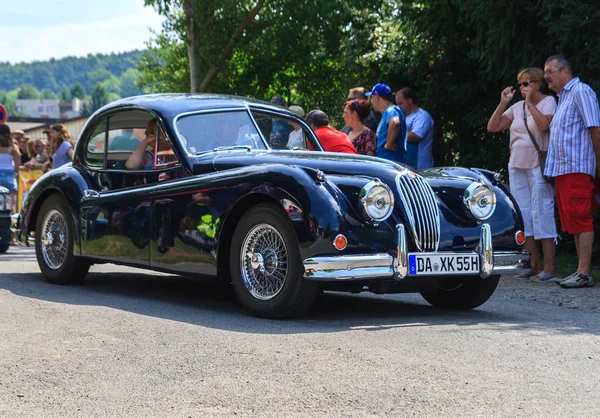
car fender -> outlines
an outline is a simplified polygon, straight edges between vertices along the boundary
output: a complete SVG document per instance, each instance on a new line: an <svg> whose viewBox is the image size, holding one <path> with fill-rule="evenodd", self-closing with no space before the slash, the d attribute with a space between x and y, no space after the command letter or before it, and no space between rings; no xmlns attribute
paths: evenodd
<svg viewBox="0 0 600 418"><path fill-rule="evenodd" d="M31 231L35 230L38 213L45 199L52 194L58 194L62 196L70 210L74 227L74 233L76 245L73 249L80 254L80 249L81 227L78 218L80 203L88 184L78 169L73 168L70 164L48 172L36 181L30 190L24 203L21 212L22 226L20 240L28 245L27 238Z"/></svg>

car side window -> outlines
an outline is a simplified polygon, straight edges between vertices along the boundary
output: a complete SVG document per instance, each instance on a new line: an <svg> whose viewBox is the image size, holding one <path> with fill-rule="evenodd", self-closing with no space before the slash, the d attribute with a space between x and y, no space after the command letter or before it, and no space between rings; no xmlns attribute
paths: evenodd
<svg viewBox="0 0 600 418"><path fill-rule="evenodd" d="M128 111L109 116L108 122L108 141L106 163L106 169L151 170L158 170L180 165L172 146L170 140L153 115L139 111ZM129 163L135 153L136 164Z"/></svg>
<svg viewBox="0 0 600 418"><path fill-rule="evenodd" d="M89 167L101 169L104 165L104 156L106 136L106 118L95 126L85 146L85 155L86 163Z"/></svg>

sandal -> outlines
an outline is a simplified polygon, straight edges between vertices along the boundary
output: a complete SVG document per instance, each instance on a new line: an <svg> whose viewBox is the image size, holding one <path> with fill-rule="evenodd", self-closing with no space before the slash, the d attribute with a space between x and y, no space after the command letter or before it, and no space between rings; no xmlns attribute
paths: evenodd
<svg viewBox="0 0 600 418"><path fill-rule="evenodd" d="M532 269L533 270L530 270L526 273L521 274L517 274L515 275L515 279L529 279L533 277L534 276L538 276L536 275L540 274L540 271L536 271Z"/></svg>
<svg viewBox="0 0 600 418"><path fill-rule="evenodd" d="M537 283L546 283L557 282L559 281L558 277L554 274L549 273L545 271L542 271L542 272L536 275L529 280L530 282Z"/></svg>

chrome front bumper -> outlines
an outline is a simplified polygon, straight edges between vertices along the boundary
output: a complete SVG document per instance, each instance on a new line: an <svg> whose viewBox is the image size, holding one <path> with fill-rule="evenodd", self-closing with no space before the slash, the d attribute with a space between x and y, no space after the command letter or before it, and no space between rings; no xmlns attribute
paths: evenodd
<svg viewBox="0 0 600 418"><path fill-rule="evenodd" d="M351 280L374 279L387 279L392 278L400 280L410 276L408 268L408 255L405 229L403 225L397 225L397 253L395 257L387 253L358 255L314 257L304 260L305 273L303 277L314 280ZM530 270L530 254L526 252L493 251L491 229L488 224L483 224L481 229L480 240L477 250L480 258L480 266L479 277L484 278L495 275L525 273ZM445 276L436 276L441 278Z"/></svg>

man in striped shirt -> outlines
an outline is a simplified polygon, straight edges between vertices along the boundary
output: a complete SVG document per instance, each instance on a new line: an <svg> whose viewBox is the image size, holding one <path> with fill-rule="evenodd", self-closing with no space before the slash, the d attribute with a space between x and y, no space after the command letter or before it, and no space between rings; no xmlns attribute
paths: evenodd
<svg viewBox="0 0 600 418"><path fill-rule="evenodd" d="M553 55L545 61L544 76L550 88L558 94L559 102L553 119L550 125L550 139L546 166L544 174L555 178L556 196L562 228L566 233L573 234L578 255L578 270L560 282L562 288L578 288L595 286L590 272L594 231L592 214L593 182L595 176L600 175L600 171L597 162L600 162L600 110L595 92L586 84L582 83L577 77L573 77L569 63L563 55Z"/></svg>

